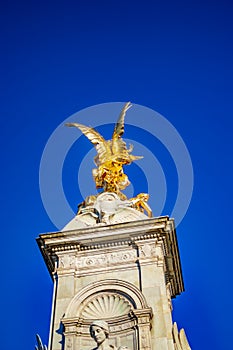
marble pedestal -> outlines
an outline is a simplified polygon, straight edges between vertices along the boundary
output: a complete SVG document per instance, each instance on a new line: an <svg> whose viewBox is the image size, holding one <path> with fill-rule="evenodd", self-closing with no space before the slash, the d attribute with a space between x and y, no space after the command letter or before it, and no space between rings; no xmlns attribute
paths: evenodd
<svg viewBox="0 0 233 350"><path fill-rule="evenodd" d="M109 225L101 224L91 227L53 233L41 234L37 240L39 246L49 271L54 281L54 292L51 322L49 350L87 350L92 349L96 346L89 334L89 327L91 322L98 319L107 321L110 328L110 340L117 348L123 344L132 350L163 350L190 349L183 347L178 348L179 336L177 331L175 340L171 311L171 300L184 290L175 229L173 220L168 217L161 217L148 219Z"/></svg>

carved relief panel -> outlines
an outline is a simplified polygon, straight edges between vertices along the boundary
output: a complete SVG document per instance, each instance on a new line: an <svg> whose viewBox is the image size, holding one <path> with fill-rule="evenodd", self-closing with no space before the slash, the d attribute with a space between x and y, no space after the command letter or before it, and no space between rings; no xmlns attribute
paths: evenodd
<svg viewBox="0 0 233 350"><path fill-rule="evenodd" d="M62 322L64 326L65 330L64 334L65 338L65 350L89 350L95 348L96 345L90 336L90 324L95 320L102 320L108 323L110 335L108 340L115 350L123 347L133 350L142 350L140 349L151 350L150 333L150 323L152 315L151 309L147 307L144 299L139 290L136 291L138 295L134 298L134 291L130 290L127 294L126 286L133 286L126 282L122 282L125 288L119 288L119 280L118 283L118 289L114 288L114 285L109 284L108 288L101 287L101 282L98 282L99 286L96 291L94 285L85 295L78 297L72 301ZM78 308L77 306L75 300L78 302ZM136 290L135 285L132 289ZM71 310L75 310L74 314Z"/></svg>

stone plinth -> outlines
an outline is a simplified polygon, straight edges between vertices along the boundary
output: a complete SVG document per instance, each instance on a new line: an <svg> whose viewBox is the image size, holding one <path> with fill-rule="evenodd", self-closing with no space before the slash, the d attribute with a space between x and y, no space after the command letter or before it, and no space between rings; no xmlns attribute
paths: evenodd
<svg viewBox="0 0 233 350"><path fill-rule="evenodd" d="M89 332L90 323L94 320L101 319L108 322L110 329L110 339L116 347L124 345L133 350L149 349L158 350L175 350L171 312L171 298L173 298L184 290L176 234L173 220L166 217L160 217L144 220L107 225L100 224L95 226L75 230L41 234L37 241L49 271L54 280L54 295L49 350L88 350L94 348L95 344L90 337Z"/></svg>

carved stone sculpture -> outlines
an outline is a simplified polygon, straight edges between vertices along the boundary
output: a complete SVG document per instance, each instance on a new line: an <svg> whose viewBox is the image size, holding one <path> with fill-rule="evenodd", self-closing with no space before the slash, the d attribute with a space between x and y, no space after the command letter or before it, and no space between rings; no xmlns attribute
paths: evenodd
<svg viewBox="0 0 233 350"><path fill-rule="evenodd" d="M97 347L92 350L129 350L127 349L129 348L125 346L121 346L117 349L117 347L110 343L109 338L109 327L107 322L100 320L95 320L90 326L90 334L97 344Z"/></svg>
<svg viewBox="0 0 233 350"><path fill-rule="evenodd" d="M176 322L174 322L173 327L173 332L174 344L175 350L191 350L191 348L188 342L185 332L183 328L182 328L179 333L178 328Z"/></svg>
<svg viewBox="0 0 233 350"><path fill-rule="evenodd" d="M47 346L45 345L43 345L42 341L39 335L37 333L36 335L37 345L35 346L35 350L47 350Z"/></svg>
<svg viewBox="0 0 233 350"><path fill-rule="evenodd" d="M112 224L146 219L152 215L152 212L149 206L145 201L148 199L148 195L144 194L140 194L136 197L128 200L122 200L119 195L113 192L104 192L96 196L88 196L85 201L80 204L78 208L78 212L74 219L63 228L63 231L68 230L91 226L100 225ZM147 210L148 216L144 214L143 210ZM143 195L144 200L140 197Z"/></svg>

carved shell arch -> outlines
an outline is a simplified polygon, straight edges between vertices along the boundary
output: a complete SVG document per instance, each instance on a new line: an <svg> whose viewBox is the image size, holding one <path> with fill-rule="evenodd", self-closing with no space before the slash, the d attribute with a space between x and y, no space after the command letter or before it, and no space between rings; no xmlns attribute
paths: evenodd
<svg viewBox="0 0 233 350"><path fill-rule="evenodd" d="M77 293L70 302L66 310L65 315L66 318L72 318L81 317L81 314L87 304L94 298L100 295L109 294L113 294L122 296L131 306L131 310L148 308L148 306L145 298L141 291L134 285L126 281L119 280L115 279L105 279L107 280L102 280L88 284Z"/></svg>
<svg viewBox="0 0 233 350"><path fill-rule="evenodd" d="M87 299L80 313L80 316L85 319L108 319L121 316L126 315L132 310L132 306L128 300L121 295L114 293L108 292L100 293L91 298Z"/></svg>

